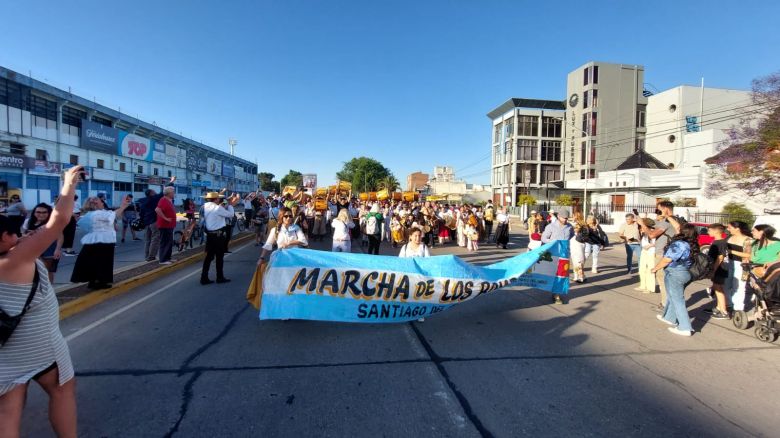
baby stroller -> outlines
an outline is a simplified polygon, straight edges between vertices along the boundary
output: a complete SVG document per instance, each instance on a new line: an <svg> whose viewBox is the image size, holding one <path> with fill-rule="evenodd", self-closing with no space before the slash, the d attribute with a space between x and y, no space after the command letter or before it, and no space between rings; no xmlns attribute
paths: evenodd
<svg viewBox="0 0 780 438"><path fill-rule="evenodd" d="M780 332L780 265L774 265L760 277L753 268L762 267L762 264L750 263L745 265L750 268L747 286L754 294L756 307L752 318L755 322L755 328L754 333L756 338L764 342L774 342ZM735 311L735 318L742 321L739 325L734 321L735 326L742 329L747 328L748 324L747 314L741 311L739 316Z"/></svg>

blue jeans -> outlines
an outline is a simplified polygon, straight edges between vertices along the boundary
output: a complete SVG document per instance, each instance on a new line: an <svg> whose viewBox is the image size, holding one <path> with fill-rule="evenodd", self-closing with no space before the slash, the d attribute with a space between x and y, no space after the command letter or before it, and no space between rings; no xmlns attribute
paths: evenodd
<svg viewBox="0 0 780 438"><path fill-rule="evenodd" d="M679 330L688 331L692 331L684 295L684 290L687 283L692 279L689 270L684 266L677 266L675 267L669 267L665 268L665 273L664 280L667 293L667 298L665 310L663 317L666 321L673 323L677 322Z"/></svg>
<svg viewBox="0 0 780 438"><path fill-rule="evenodd" d="M633 263L633 256L635 252L637 255L637 261L641 252L641 245L638 243L626 243L625 246L626 251L627 269L629 271L631 271Z"/></svg>
<svg viewBox="0 0 780 438"><path fill-rule="evenodd" d="M585 257L586 261L592 254L592 271L596 271L598 267L599 258L599 254L601 249L600 245L587 243L585 245Z"/></svg>

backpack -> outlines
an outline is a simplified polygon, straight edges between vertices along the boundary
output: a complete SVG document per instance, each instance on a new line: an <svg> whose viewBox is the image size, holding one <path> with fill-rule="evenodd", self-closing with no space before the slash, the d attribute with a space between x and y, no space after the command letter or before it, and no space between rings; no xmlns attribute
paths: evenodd
<svg viewBox="0 0 780 438"><path fill-rule="evenodd" d="M701 252L697 252L692 258L693 263L689 269L691 277L691 281L703 280L709 278L712 272L713 264L713 260L707 255Z"/></svg>
<svg viewBox="0 0 780 438"><path fill-rule="evenodd" d="M379 234L378 221L376 215L372 214L368 216L366 221L365 232L368 235L374 235Z"/></svg>
<svg viewBox="0 0 780 438"><path fill-rule="evenodd" d="M494 209L492 208L486 208L484 214L484 220L492 222L494 219Z"/></svg>

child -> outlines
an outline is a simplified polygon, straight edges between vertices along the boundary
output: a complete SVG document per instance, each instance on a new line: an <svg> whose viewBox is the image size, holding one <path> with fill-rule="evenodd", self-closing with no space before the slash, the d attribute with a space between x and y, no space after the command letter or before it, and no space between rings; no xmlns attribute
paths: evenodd
<svg viewBox="0 0 780 438"><path fill-rule="evenodd" d="M542 245L541 238L541 233L537 232L532 232L530 235L529 239L528 248L527 246L529 252L534 250L534 249L538 248Z"/></svg>
<svg viewBox="0 0 780 438"><path fill-rule="evenodd" d="M476 216L470 215L468 220L466 221L464 229L464 235L466 239L466 247L468 251L476 251L479 249L478 245L479 235L477 228Z"/></svg>
<svg viewBox="0 0 780 438"><path fill-rule="evenodd" d="M404 242L404 238L403 227L401 223L400 219L398 215L394 215L390 223L392 241L392 245L395 249L400 242L401 244Z"/></svg>
<svg viewBox="0 0 780 438"><path fill-rule="evenodd" d="M711 278L712 282L712 289L715 293L716 301L716 307L713 309L706 309L705 312L712 313L712 318L717 319L731 319L727 309L727 299L725 293L724 285L729 276L727 267L728 247L727 241L724 237L725 228L722 224L716 223L708 226L708 235L715 239L709 249L708 255L713 262Z"/></svg>

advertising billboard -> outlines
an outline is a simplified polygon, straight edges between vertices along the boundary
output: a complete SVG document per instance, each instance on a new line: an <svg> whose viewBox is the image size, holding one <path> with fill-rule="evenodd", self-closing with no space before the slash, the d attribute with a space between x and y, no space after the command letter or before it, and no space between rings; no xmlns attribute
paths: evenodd
<svg viewBox="0 0 780 438"><path fill-rule="evenodd" d="M223 163L222 168L222 175L226 177L233 178L235 178L235 172L233 164Z"/></svg>
<svg viewBox="0 0 780 438"><path fill-rule="evenodd" d="M184 155L186 159L187 169L192 171L201 172L207 172L208 162L204 151L200 150L191 150L189 153Z"/></svg>
<svg viewBox="0 0 780 438"><path fill-rule="evenodd" d="M188 167L187 160L187 153L186 149L182 148L177 148L176 159L176 166L182 168L186 168Z"/></svg>
<svg viewBox="0 0 780 438"><path fill-rule="evenodd" d="M146 138L120 130L118 137L118 155L139 160L147 161L151 161L153 156L152 141Z"/></svg>
<svg viewBox="0 0 780 438"><path fill-rule="evenodd" d="M212 158L208 158L207 161L207 169L206 171L211 174L217 175L221 175L222 171L222 162L223 161Z"/></svg>
<svg viewBox="0 0 780 438"><path fill-rule="evenodd" d="M152 161L160 163L166 163L166 146L164 142L152 141L153 148L152 155Z"/></svg>
<svg viewBox="0 0 780 438"><path fill-rule="evenodd" d="M115 128L109 127L86 119L82 119L82 133L80 142L80 146L84 148L106 153L112 154L116 151L119 137L119 130Z"/></svg>
<svg viewBox="0 0 780 438"><path fill-rule="evenodd" d="M178 147L169 145L165 145L165 164L168 166L177 166Z"/></svg>

